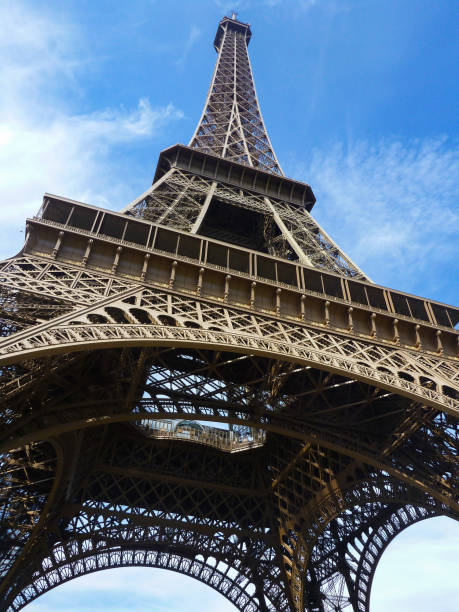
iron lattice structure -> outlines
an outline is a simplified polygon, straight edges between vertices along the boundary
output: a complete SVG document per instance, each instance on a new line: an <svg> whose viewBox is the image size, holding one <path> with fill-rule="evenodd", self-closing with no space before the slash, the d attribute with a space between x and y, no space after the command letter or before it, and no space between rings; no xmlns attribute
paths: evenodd
<svg viewBox="0 0 459 612"><path fill-rule="evenodd" d="M243 612L368 610L372 579L382 552L395 536L412 523L437 515L459 516L457 472L458 422L457 309L373 284L309 215L315 200L309 185L283 177L261 118L247 52L250 26L224 17L216 35L217 64L203 114L190 146L177 145L161 153L153 186L119 214L46 193L38 216L27 221L26 243L18 255L1 263L0 367L1 381L1 610L18 610L47 590L75 577L105 568L135 565L166 568L192 576L219 591Z"/></svg>

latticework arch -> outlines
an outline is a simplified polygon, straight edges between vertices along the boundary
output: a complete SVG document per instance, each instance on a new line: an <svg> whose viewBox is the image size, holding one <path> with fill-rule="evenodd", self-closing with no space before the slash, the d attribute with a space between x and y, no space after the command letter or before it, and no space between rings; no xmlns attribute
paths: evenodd
<svg viewBox="0 0 459 612"><path fill-rule="evenodd" d="M242 612L253 612L262 609L257 598L253 596L256 587L244 578L238 581L230 577L229 567L223 571L203 561L196 559L188 559L181 554L135 549L107 550L94 553L89 552L78 557L72 556L59 562L52 560L54 550L48 559L44 559L44 565L53 564L46 568L46 572L34 578L32 582L15 598L9 610L19 610L37 598L53 589L58 587L73 579L85 576L95 572L124 567L144 567L168 570L193 578L212 588L232 603ZM59 547L61 554L63 548Z"/></svg>

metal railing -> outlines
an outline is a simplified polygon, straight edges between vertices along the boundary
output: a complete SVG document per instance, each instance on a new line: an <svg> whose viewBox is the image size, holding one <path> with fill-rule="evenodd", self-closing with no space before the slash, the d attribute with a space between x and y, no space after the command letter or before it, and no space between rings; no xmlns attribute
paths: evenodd
<svg viewBox="0 0 459 612"><path fill-rule="evenodd" d="M222 429L205 425L194 421L184 423L175 421L149 420L142 420L136 423L143 431L147 436L159 439L165 439L178 440L208 445L223 451L233 453L263 446L266 439L266 431L252 428L248 429L247 433L241 433L226 429Z"/></svg>

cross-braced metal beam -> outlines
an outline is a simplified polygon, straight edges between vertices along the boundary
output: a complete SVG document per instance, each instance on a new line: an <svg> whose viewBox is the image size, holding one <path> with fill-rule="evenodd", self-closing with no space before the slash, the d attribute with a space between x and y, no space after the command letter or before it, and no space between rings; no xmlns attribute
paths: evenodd
<svg viewBox="0 0 459 612"><path fill-rule="evenodd" d="M46 194L38 217L27 221L26 242L21 254L0 264L0 609L15 612L47 591L75 577L111 567L140 566L165 568L196 578L219 592L243 612L369 612L372 578L386 545L402 530L416 521L443 514L459 519L458 446L458 309L372 284L309 214L315 200L309 185L283 177L261 118L247 52L251 28L233 18L220 21L215 44L219 56L204 112L189 148L179 144L161 153L153 186L119 213Z"/></svg>

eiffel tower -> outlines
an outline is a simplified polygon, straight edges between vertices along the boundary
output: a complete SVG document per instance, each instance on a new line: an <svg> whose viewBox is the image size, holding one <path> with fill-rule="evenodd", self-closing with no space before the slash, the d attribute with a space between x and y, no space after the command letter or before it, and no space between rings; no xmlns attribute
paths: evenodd
<svg viewBox="0 0 459 612"><path fill-rule="evenodd" d="M375 285L310 216L316 199L309 185L284 176L266 131L257 100L248 53L251 28L234 17L220 20L214 44L218 57L202 116L189 145L175 145L161 152L152 186L119 213L46 193L37 216L27 220L25 245L19 254L1 263L1 499L0 610L14 611L67 580L103 569L127 566L165 568L196 578L225 596L239 611L369 611L372 580L380 557L393 538L411 524L438 515L459 518L457 470L458 426L457 308Z"/></svg>

